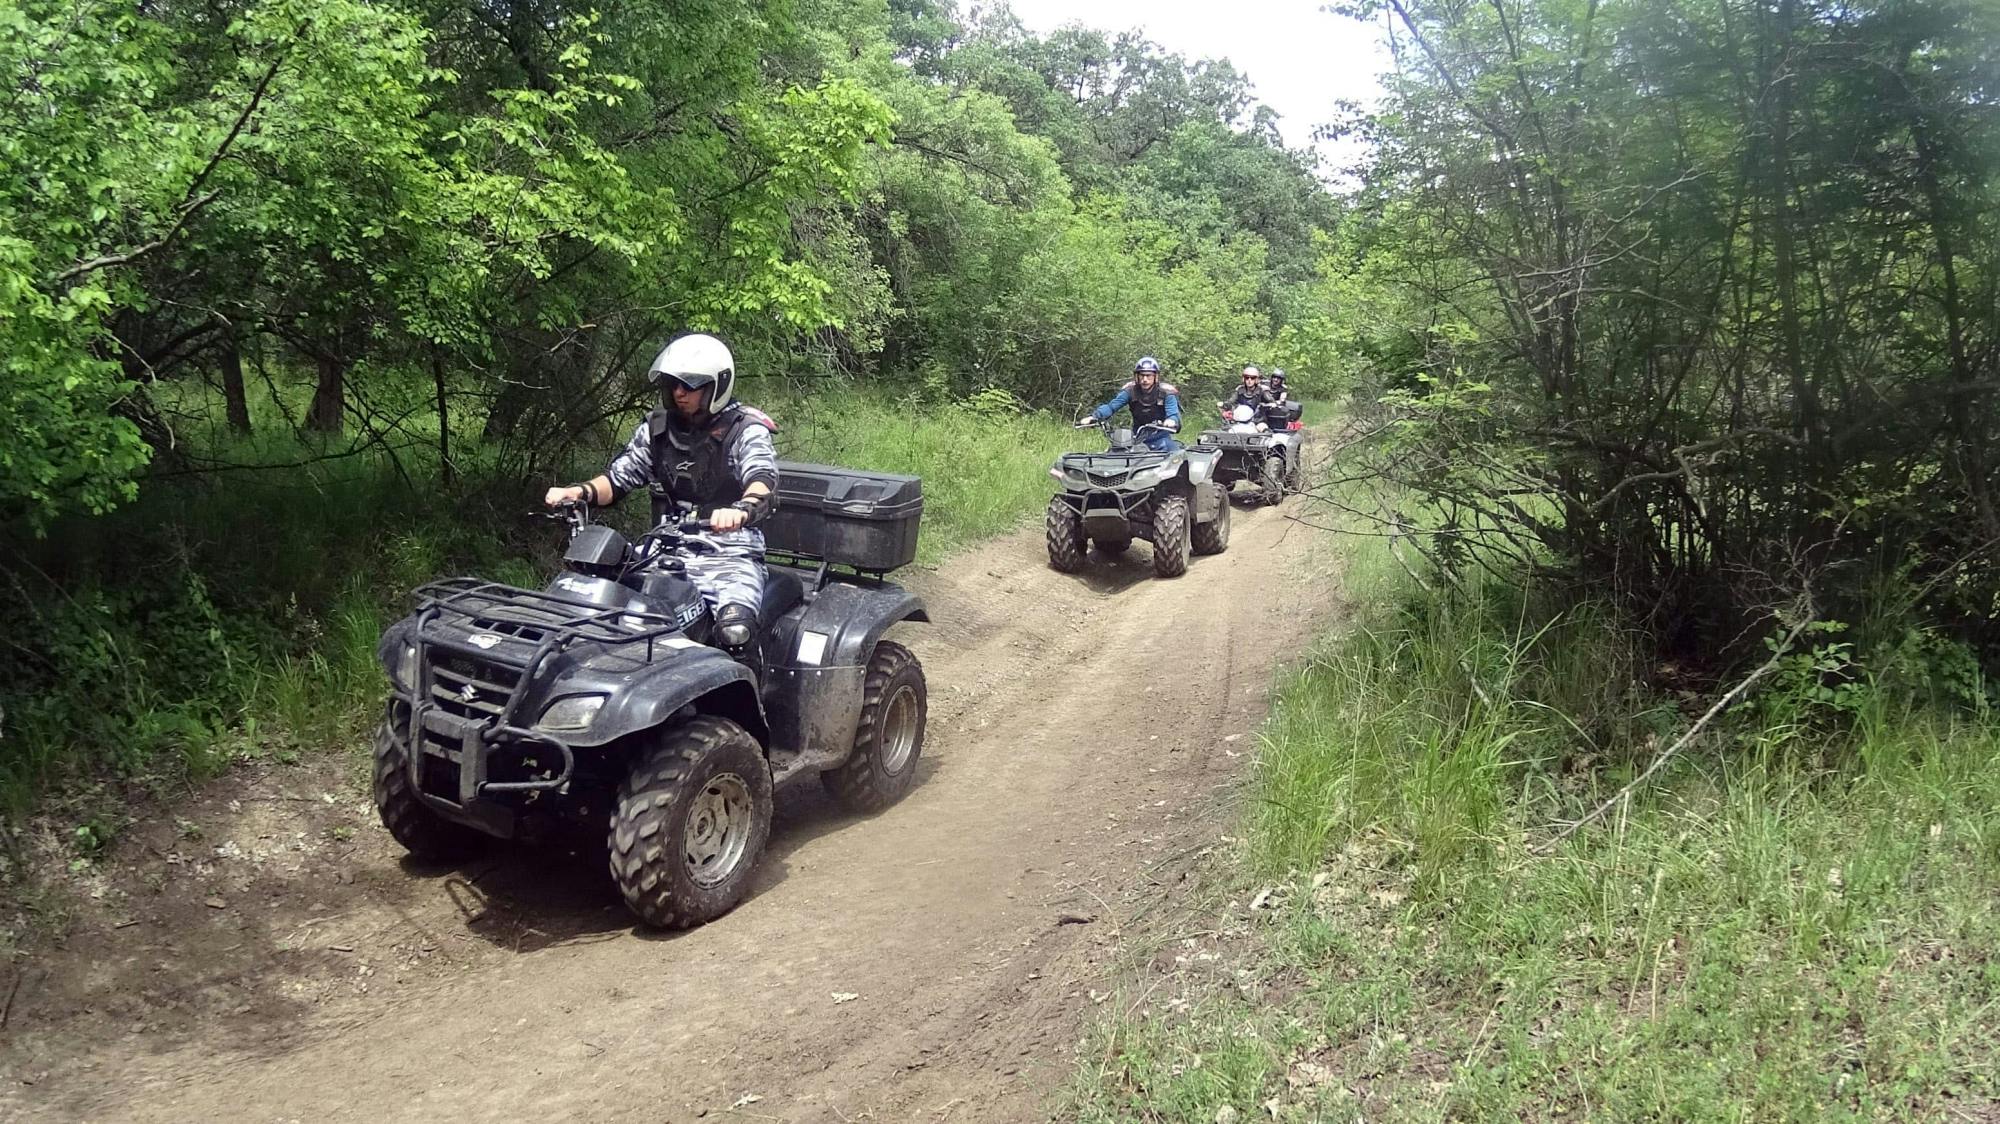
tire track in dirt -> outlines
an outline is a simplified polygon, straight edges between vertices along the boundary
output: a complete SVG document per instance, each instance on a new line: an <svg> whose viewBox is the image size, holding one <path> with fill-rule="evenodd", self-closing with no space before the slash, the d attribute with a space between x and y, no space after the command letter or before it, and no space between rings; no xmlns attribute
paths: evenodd
<svg viewBox="0 0 2000 1124"><path fill-rule="evenodd" d="M811 785L781 790L779 820L754 896L724 920L671 938L631 930L614 893L576 865L514 850L443 880L408 874L376 839L355 860L370 891L326 915L276 917L206 969L200 940L167 938L190 964L160 969L188 991L274 993L291 984L270 935L308 925L379 964L423 942L452 950L451 967L304 1004L198 1005L167 1034L102 1014L117 975L93 983L95 959L157 955L163 937L100 934L44 967L68 986L66 1003L41 1002L0 1043L0 1071L12 1077L0 1091L0 1117L174 1120L586 1119L690 1120L741 1103L745 1114L785 1121L1042 1120L1114 954L1145 866L1190 838L1215 838L1217 797L1249 759L1272 663L1322 625L1334 599L1331 548L1275 510L1239 508L1228 553L1196 560L1185 578L1155 581L1144 546L1072 578L1047 570L1038 530L994 540L915 580L940 624L901 632L924 660L933 698L922 780L908 799L873 818L844 817ZM1244 597L1243 566L1269 578Z"/></svg>

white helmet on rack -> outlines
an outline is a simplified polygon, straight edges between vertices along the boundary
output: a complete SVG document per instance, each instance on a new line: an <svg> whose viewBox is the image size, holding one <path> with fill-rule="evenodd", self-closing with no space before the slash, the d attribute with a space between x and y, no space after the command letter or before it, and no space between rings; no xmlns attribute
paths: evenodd
<svg viewBox="0 0 2000 1124"><path fill-rule="evenodd" d="M648 379L667 399L666 405L672 406L670 381L695 390L711 388L705 407L709 413L718 413L729 404L733 395L734 373L733 357L727 346L714 336L693 332L673 340L658 354L649 371Z"/></svg>

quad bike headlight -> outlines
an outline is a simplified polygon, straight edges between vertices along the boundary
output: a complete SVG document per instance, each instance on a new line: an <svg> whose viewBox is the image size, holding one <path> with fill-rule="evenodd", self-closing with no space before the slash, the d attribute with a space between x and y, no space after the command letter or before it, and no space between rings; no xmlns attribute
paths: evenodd
<svg viewBox="0 0 2000 1124"><path fill-rule="evenodd" d="M558 699L547 707L536 724L537 728L548 730L582 730L588 728L606 701L606 695L582 695Z"/></svg>
<svg viewBox="0 0 2000 1124"><path fill-rule="evenodd" d="M394 682L405 692L414 693L417 686L417 652L414 645L406 645L398 653L390 670Z"/></svg>

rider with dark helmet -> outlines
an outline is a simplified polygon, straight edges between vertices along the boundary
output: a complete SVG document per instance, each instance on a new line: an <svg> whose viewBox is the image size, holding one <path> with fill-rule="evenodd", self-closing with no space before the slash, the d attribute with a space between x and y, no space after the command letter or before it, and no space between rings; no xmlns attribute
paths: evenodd
<svg viewBox="0 0 2000 1124"><path fill-rule="evenodd" d="M1180 428L1181 416L1177 387L1161 381L1161 366L1157 359L1147 356L1137 362L1133 370L1133 379L1125 384L1109 402L1096 407L1084 420L1086 424L1100 423L1129 405L1134 429L1149 425L1161 427L1146 431L1139 436L1147 446L1158 452L1171 452L1182 448L1171 434Z"/></svg>
<svg viewBox="0 0 2000 1124"><path fill-rule="evenodd" d="M1286 387L1286 376L1283 368L1275 368L1267 381L1268 385L1267 390L1274 402L1285 402L1288 398L1288 393Z"/></svg>
<svg viewBox="0 0 2000 1124"><path fill-rule="evenodd" d="M585 500L595 506L612 504L642 487L650 491L654 524L676 518L679 504L692 505L716 551L691 553L683 559L687 576L714 612L721 644L740 656L752 639L764 588L764 538L757 526L774 507L778 476L771 418L733 399L735 368L730 350L712 335L688 334L673 340L655 359L647 375L662 403L638 425L629 443L612 461L604 473L585 483L548 489L544 503Z"/></svg>

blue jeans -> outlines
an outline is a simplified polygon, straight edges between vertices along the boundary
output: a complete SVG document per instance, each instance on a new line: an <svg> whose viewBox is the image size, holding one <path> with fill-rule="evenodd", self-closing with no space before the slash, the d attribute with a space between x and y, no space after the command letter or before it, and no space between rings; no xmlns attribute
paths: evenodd
<svg viewBox="0 0 2000 1124"><path fill-rule="evenodd" d="M1147 447L1157 452L1168 453L1180 451L1183 447L1171 434L1157 431L1146 434L1143 440Z"/></svg>

